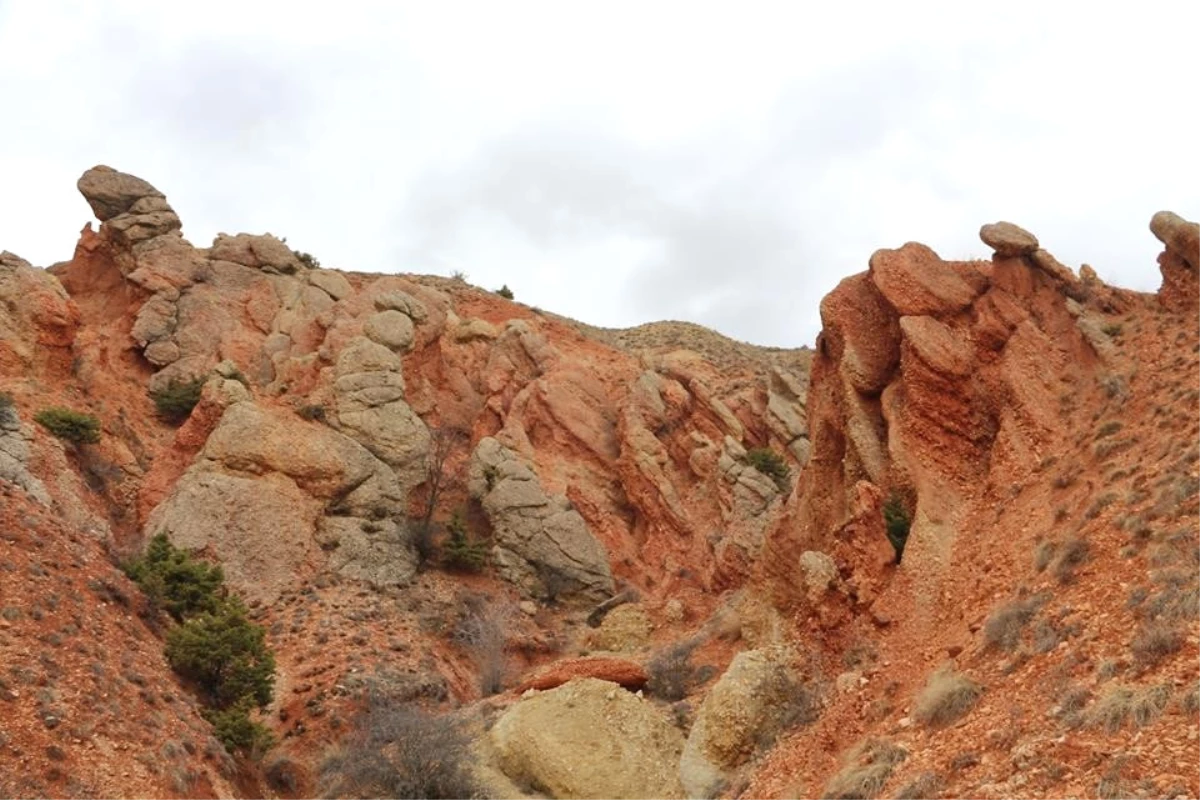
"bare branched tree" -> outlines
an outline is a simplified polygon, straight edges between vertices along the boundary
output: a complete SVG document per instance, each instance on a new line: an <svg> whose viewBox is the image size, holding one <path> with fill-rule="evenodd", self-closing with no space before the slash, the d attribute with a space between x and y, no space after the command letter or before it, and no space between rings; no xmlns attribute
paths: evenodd
<svg viewBox="0 0 1200 800"><path fill-rule="evenodd" d="M440 497L448 482L449 478L446 467L447 461L454 452L468 443L469 438L466 432L458 428L437 426L430 426L431 443L425 464L426 503L424 511L417 530L416 545L420 562L425 565L434 555L433 541L434 537L433 519Z"/></svg>

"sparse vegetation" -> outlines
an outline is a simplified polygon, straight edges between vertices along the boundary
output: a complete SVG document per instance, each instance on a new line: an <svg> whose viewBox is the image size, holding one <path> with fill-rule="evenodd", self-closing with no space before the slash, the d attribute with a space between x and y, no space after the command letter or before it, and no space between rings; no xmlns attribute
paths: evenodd
<svg viewBox="0 0 1200 800"><path fill-rule="evenodd" d="M1020 642L1022 630L1034 617L1047 599L1045 595L1040 594L1023 600L1015 600L993 611L986 621L983 632L985 645L1009 652L1014 651Z"/></svg>
<svg viewBox="0 0 1200 800"><path fill-rule="evenodd" d="M95 416L61 407L49 407L39 411L33 419L57 438L74 443L98 443L100 438L100 422Z"/></svg>
<svg viewBox="0 0 1200 800"><path fill-rule="evenodd" d="M1061 584L1067 584L1073 580L1076 569L1088 560L1090 556L1090 547L1085 540L1075 537L1071 537L1062 543L1057 549L1057 554L1051 571Z"/></svg>
<svg viewBox="0 0 1200 800"><path fill-rule="evenodd" d="M1102 425L1096 432L1096 438L1099 439L1111 435L1120 431L1123 426L1120 421L1112 420Z"/></svg>
<svg viewBox="0 0 1200 800"><path fill-rule="evenodd" d="M896 800L921 800L934 797L939 793L943 785L941 777L936 772L924 772L901 787L894 796Z"/></svg>
<svg viewBox="0 0 1200 800"><path fill-rule="evenodd" d="M1175 653L1182 649L1185 638L1184 630L1177 625L1159 620L1148 620L1140 626L1131 643L1131 648L1135 661L1144 668L1153 667L1166 657ZM1194 617L1196 610L1193 606L1191 610Z"/></svg>
<svg viewBox="0 0 1200 800"><path fill-rule="evenodd" d="M435 537L433 520L441 494L450 479L447 468L447 462L456 451L466 446L468 439L467 433L455 428L436 426L430 429L430 445L424 466L425 505L421 518L416 524L415 543L420 564L424 565L432 559L435 553Z"/></svg>
<svg viewBox="0 0 1200 800"><path fill-rule="evenodd" d="M868 800L877 796L896 767L908 757L908 751L885 740L871 739L859 744L847 755L844 766L825 787L823 797L833 800Z"/></svg>
<svg viewBox="0 0 1200 800"><path fill-rule="evenodd" d="M266 645L264 628L250 621L244 605L224 589L222 569L208 565L174 547L162 533L152 539L145 555L127 565L126 572L145 592L152 608L165 610L177 623L166 634L166 656L173 669L198 687L207 707L203 714L213 724L216 737L231 751L255 757L271 745L271 735L266 727L250 718L253 707L263 708L272 700L275 665L274 656Z"/></svg>
<svg viewBox="0 0 1200 800"><path fill-rule="evenodd" d="M882 507L886 535L896 554L895 563L900 564L911 527L911 514L902 495L898 492L893 492Z"/></svg>
<svg viewBox="0 0 1200 800"><path fill-rule="evenodd" d="M186 420L199 401L205 381L205 377L196 377L189 379L173 379L165 386L148 392L156 407L159 417L170 424L179 424Z"/></svg>
<svg viewBox="0 0 1200 800"><path fill-rule="evenodd" d="M124 566L125 573L140 586L150 603L151 609L167 611L176 622L201 613L214 613L224 599L222 592L223 572L220 566L212 566L173 546L165 534L160 533L151 539L144 556Z"/></svg>
<svg viewBox="0 0 1200 800"><path fill-rule="evenodd" d="M509 633L515 614L513 607L505 602L496 602L482 596L469 596L465 602L465 612L451 638L471 655L479 675L480 689L483 696L493 695L503 690L505 675L505 659Z"/></svg>
<svg viewBox="0 0 1200 800"><path fill-rule="evenodd" d="M365 706L354 721L351 732L342 745L326 758L320 768L320 796L346 798L477 798L486 796L471 770L472 756L469 741L459 723L448 717L432 717L415 706L371 692L366 699Z"/></svg>
<svg viewBox="0 0 1200 800"><path fill-rule="evenodd" d="M1109 688L1092 706L1085 718L1089 725L1102 728L1109 733L1115 733L1128 723L1132 723L1134 727L1142 727L1157 718L1170 701L1172 687L1168 684L1153 685L1135 689L1126 685L1116 684Z"/></svg>
<svg viewBox="0 0 1200 800"><path fill-rule="evenodd" d="M948 669L940 669L934 673L916 699L913 716L919 722L930 727L942 727L959 719L972 709L982 693L982 687L967 678Z"/></svg>
<svg viewBox="0 0 1200 800"><path fill-rule="evenodd" d="M749 465L762 474L772 479L781 490L786 487L790 472L785 459L781 454L768 447L759 447L747 450L746 460Z"/></svg>
<svg viewBox="0 0 1200 800"><path fill-rule="evenodd" d="M503 298L511 301L514 299L514 295L511 289L505 283L500 289L496 290L496 294Z"/></svg>
<svg viewBox="0 0 1200 800"><path fill-rule="evenodd" d="M469 572L481 572L488 564L488 548L487 543L472 537L460 512L456 511L447 525L448 536L442 548L442 562L447 569Z"/></svg>
<svg viewBox="0 0 1200 800"><path fill-rule="evenodd" d="M15 413L15 408L14 399L11 393L5 392L0 392L0 419L4 419Z"/></svg>
<svg viewBox="0 0 1200 800"><path fill-rule="evenodd" d="M1057 543L1051 540L1042 540L1036 547L1034 551L1034 566L1037 572L1041 572L1045 570L1052 560L1057 548Z"/></svg>
<svg viewBox="0 0 1200 800"><path fill-rule="evenodd" d="M304 267L311 269L316 269L320 268L320 262L316 257L306 252L292 251Z"/></svg>

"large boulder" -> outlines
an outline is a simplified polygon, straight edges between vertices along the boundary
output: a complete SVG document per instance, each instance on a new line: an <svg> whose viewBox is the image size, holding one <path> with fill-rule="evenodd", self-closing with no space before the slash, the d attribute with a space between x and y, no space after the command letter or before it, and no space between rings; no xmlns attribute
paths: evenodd
<svg viewBox="0 0 1200 800"><path fill-rule="evenodd" d="M518 785L525 785L554 798L682 798L677 768L683 745L682 735L657 706L611 683L591 678L573 680L551 691L534 694L511 707L494 725L490 733L502 771Z"/></svg>
<svg viewBox="0 0 1200 800"><path fill-rule="evenodd" d="M774 647L739 653L706 697L698 712L679 762L680 780L689 798L713 798L730 783L739 769L751 759L762 743L771 741L797 711L797 685L789 665L788 653L784 648Z"/></svg>
<svg viewBox="0 0 1200 800"><path fill-rule="evenodd" d="M1017 257L1031 255L1039 248L1038 239L1031 233L1012 223L1002 221L983 225L980 230L980 237L982 241L994 250L996 255L1000 257Z"/></svg>
<svg viewBox="0 0 1200 800"><path fill-rule="evenodd" d="M1170 211L1160 211L1153 216L1150 225L1151 232L1166 246L1167 251L1175 254L1193 270L1200 269L1200 223L1190 222Z"/></svg>
<svg viewBox="0 0 1200 800"><path fill-rule="evenodd" d="M177 482L169 497L154 510L147 525L147 536L163 533L178 547L189 550L209 550L221 561L229 585L246 599L271 603L286 590L297 587L311 574L318 551L312 535L324 503L302 491L288 476L276 473L256 477L228 474L210 469L193 467Z"/></svg>
<svg viewBox="0 0 1200 800"><path fill-rule="evenodd" d="M14 407L0 402L0 483L10 483L22 489L38 502L49 507L52 501L43 482L29 471L30 445L33 438L32 433L22 425Z"/></svg>
<svg viewBox="0 0 1200 800"><path fill-rule="evenodd" d="M496 562L503 576L528 592L545 596L578 594L598 599L608 597L613 592L613 581L605 549L592 534L583 518L562 495L548 495L530 464L515 452L492 437L485 437L478 444L472 457L468 487L471 496L479 500L494 530Z"/></svg>

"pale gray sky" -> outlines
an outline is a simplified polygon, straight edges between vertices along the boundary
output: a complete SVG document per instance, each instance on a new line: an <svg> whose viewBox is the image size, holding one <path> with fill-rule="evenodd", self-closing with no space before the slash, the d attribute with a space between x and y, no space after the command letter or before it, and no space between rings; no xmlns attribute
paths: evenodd
<svg viewBox="0 0 1200 800"><path fill-rule="evenodd" d="M948 258L988 255L976 236L980 224L1005 218L1031 229L1049 250L1072 267L1087 261L1110 283L1151 291L1160 283L1148 219L1163 207L1200 218L1195 51L1200 3L1124 3L1117 12L1097 3L823 3L481 2L203 3L0 0L0 246L43 266L69 258L78 230L91 215L73 182L98 162L144 177L169 196L192 243L206 247L218 231L271 231L332 267L365 271L463 272L485 289L509 284L519 300L596 324L620 327L658 319L689 319L757 344L810 345L819 327L818 300L844 276L864 269L873 250L921 240Z"/></svg>

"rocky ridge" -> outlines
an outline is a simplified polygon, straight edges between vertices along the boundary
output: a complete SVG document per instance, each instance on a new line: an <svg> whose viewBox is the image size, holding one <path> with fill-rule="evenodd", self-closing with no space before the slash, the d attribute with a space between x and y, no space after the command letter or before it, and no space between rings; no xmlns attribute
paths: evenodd
<svg viewBox="0 0 1200 800"><path fill-rule="evenodd" d="M844 280L821 304L823 330L815 351L758 349L682 322L608 332L523 306L451 279L324 270L271 235L219 235L209 249L191 246L165 196L143 180L100 166L85 173L78 187L102 225L83 229L73 259L41 271L9 253L0 254L0 373L11 402L0 410L0 475L10 527L0 637L20 728L0 741L0 767L29 777L2 787L16 796L308 794L316 790L320 757L371 691L472 715L488 790L503 796L808 796L877 753L896 753L872 794L918 780L949 797L1088 793L1100 780L1143 793L1196 795L1194 691L1199 621L1180 615L1195 581L1171 566L1197 551L1197 226L1165 211L1152 219L1164 287L1153 297L1107 287L1089 266L1071 271L1013 223L985 224L979 235L996 253L990 262L946 262L920 243L874 253L867 272ZM152 619L113 564L157 532L221 564L278 652L276 699L264 718L281 740L258 771L238 772L202 738L206 725L156 649ZM486 575L460 575L422 564L421 522L436 483L435 532L457 511L492 559ZM937 730L915 721L933 675L948 663L983 695L961 722ZM54 682L61 676L108 670L100 643L124 637L143 683L103 685L112 707L99 707ZM51 404L89 411L102 422L99 444L65 446L31 420ZM1163 694L1143 730L1090 723L1113 689ZM114 603L77 591L73 634L44 627L63 610L28 603L56 576L126 598ZM189 379L204 382L200 401L179 428L158 419L150 394ZM653 694L671 652L705 665L684 683L685 700L667 706ZM1029 598L1028 638L997 646L992 618ZM162 701L174 710L155 735L109 719ZM898 503L912 519L902 560L889 543L882 508ZM23 685L45 687L36 702L83 724L72 734L40 722ZM790 475L775 479L753 466L750 451L764 446L782 455ZM1170 651L1147 655L1146 635L1167 628ZM1086 754L1121 753L1118 774ZM159 734L178 744L170 753L144 749ZM496 646L478 632L480 618L503 632ZM516 691L480 698L493 678ZM1084 698L1070 711L1053 693ZM550 719L568 726L549 743Z"/></svg>

